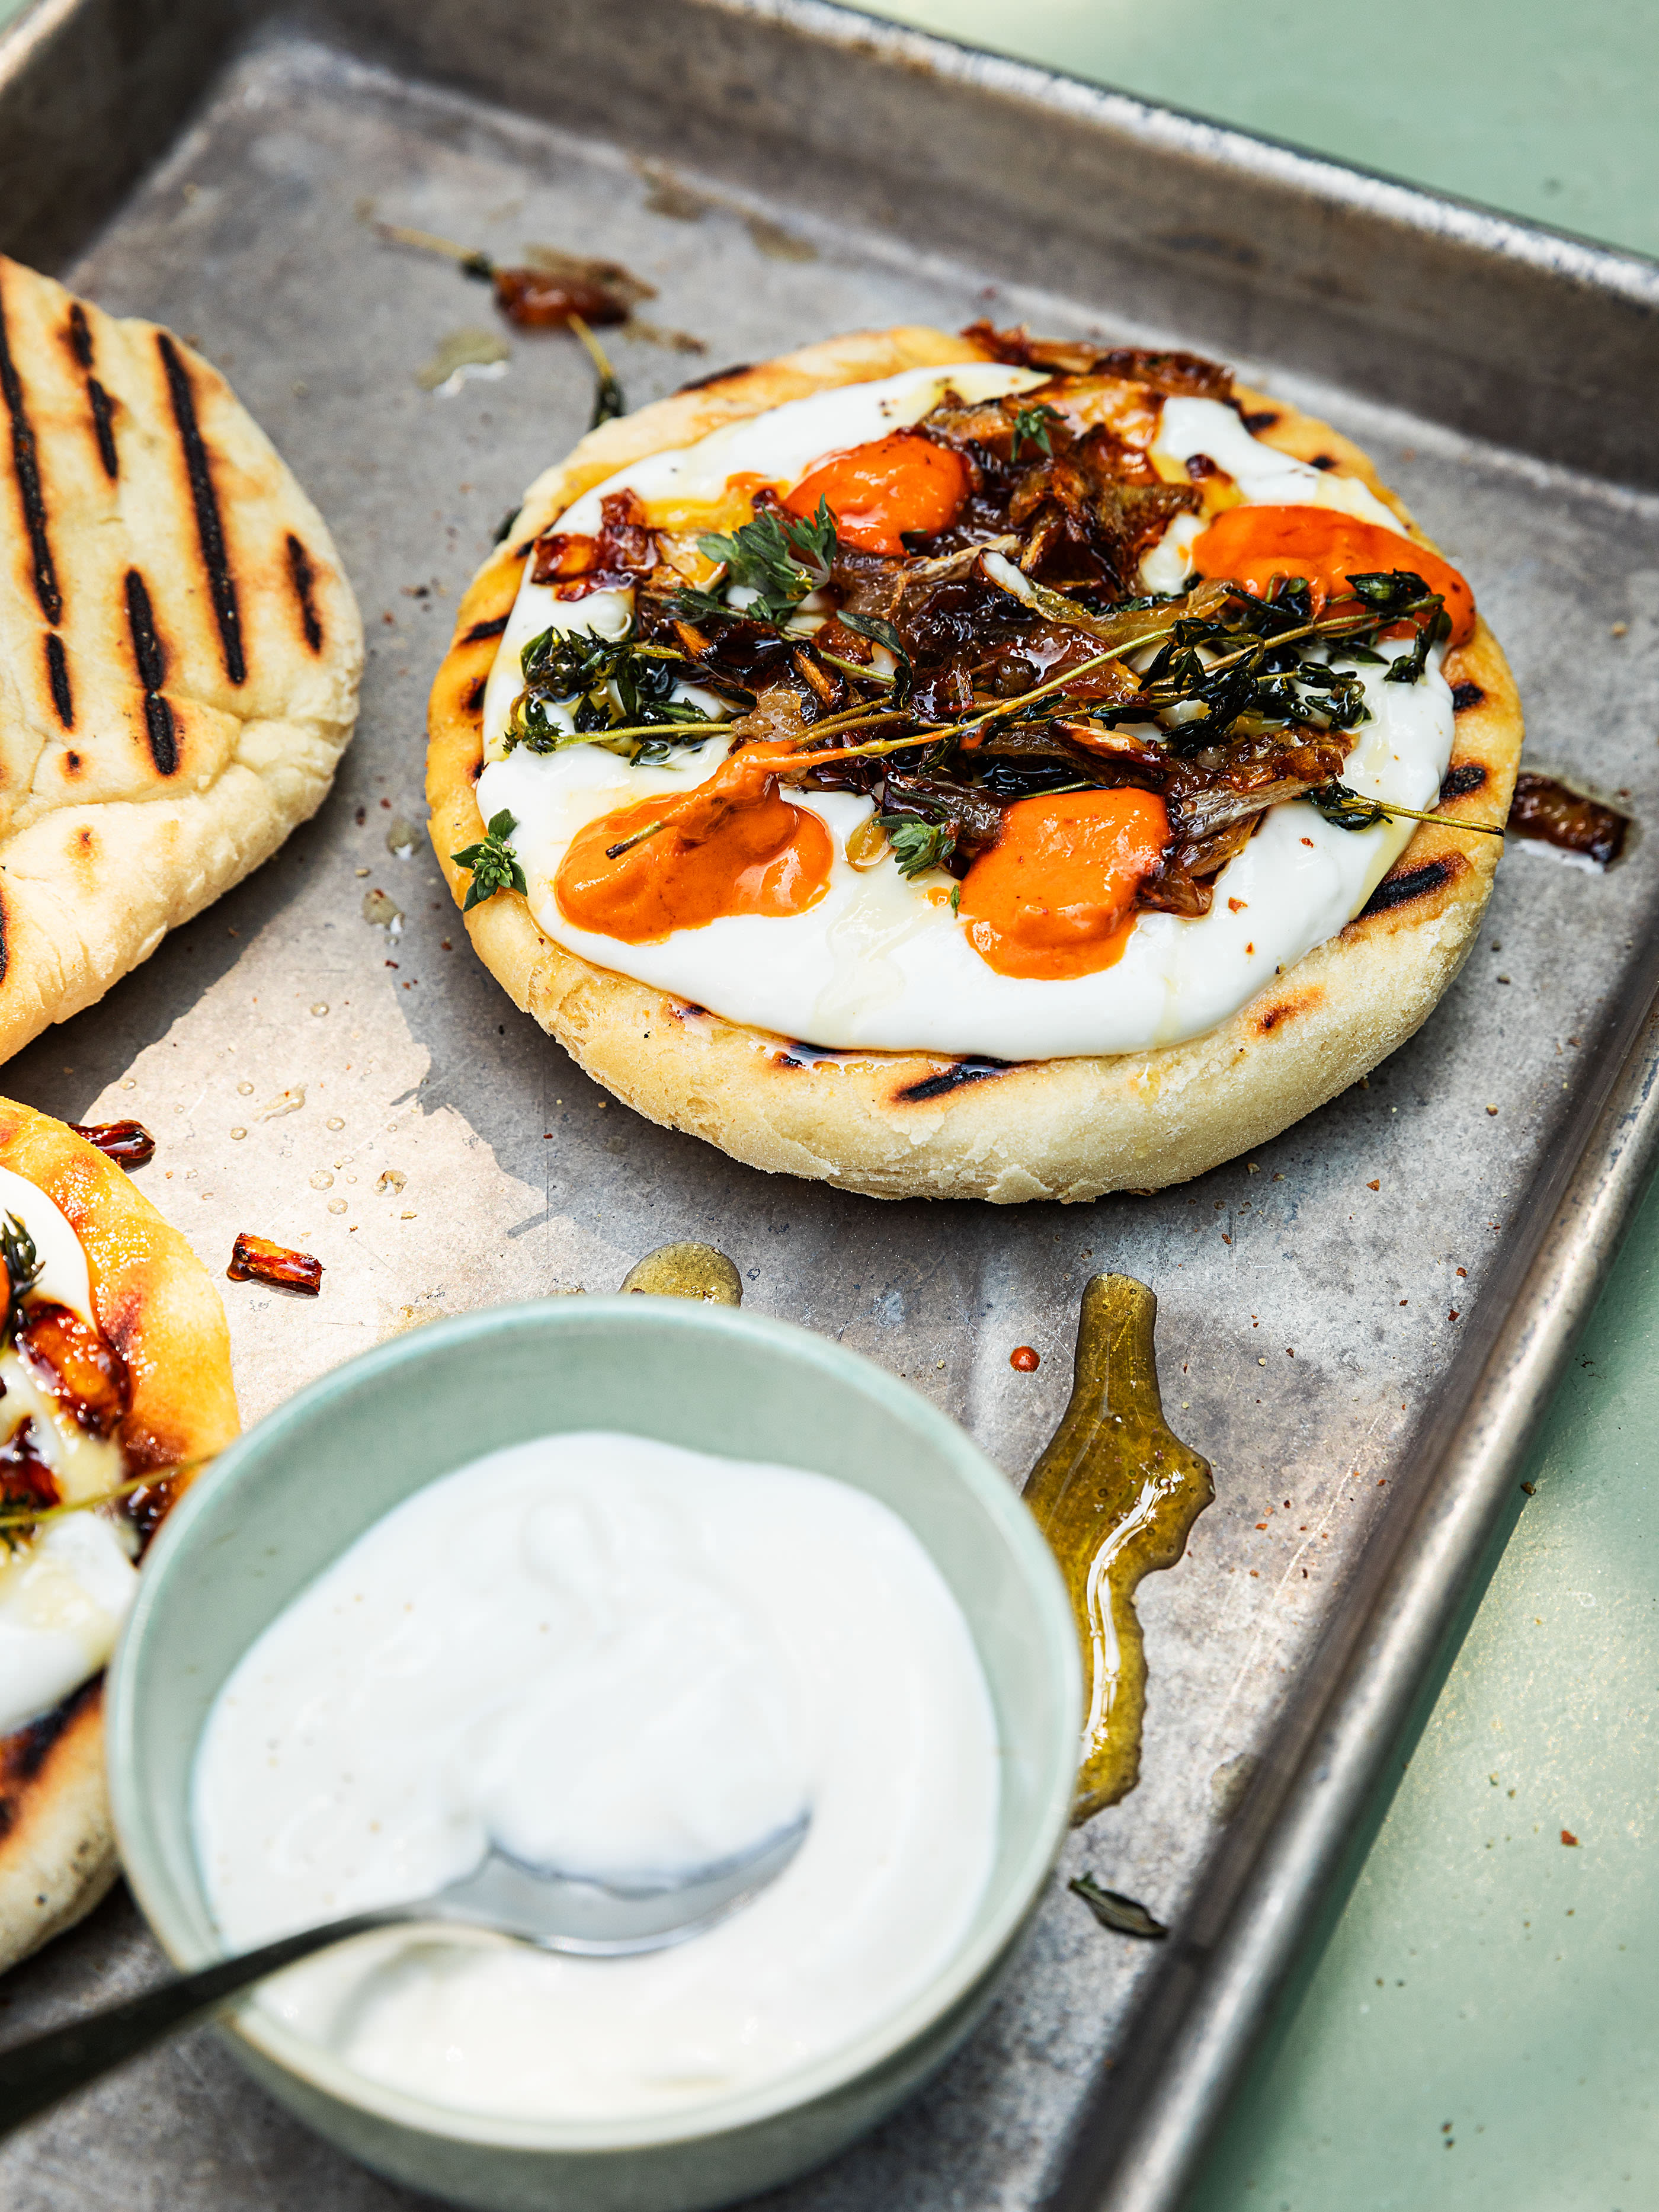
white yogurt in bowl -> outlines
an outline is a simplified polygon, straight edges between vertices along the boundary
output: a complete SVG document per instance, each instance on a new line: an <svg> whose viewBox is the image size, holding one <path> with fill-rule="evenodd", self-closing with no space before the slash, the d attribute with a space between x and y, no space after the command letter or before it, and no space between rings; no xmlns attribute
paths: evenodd
<svg viewBox="0 0 1659 2212"><path fill-rule="evenodd" d="M874 1496L829 1476L591 1430L514 1444L432 1482L379 1519L273 1619L222 1683L198 1745L191 1798L197 1856L213 1913L229 1948L434 1889L475 1865L490 1839L524 1860L612 1880L688 1870L735 1854L810 1808L806 1840L772 1887L727 1921L681 1946L641 1957L587 1960L431 1931L393 1931L332 1952L264 1985L258 2003L368 2079L456 2110L524 2119L593 2121L681 2112L763 2087L855 2043L926 1990L959 1946L990 1880L998 1830L1000 1750L991 1698L969 1624L939 1568L906 1522Z"/></svg>

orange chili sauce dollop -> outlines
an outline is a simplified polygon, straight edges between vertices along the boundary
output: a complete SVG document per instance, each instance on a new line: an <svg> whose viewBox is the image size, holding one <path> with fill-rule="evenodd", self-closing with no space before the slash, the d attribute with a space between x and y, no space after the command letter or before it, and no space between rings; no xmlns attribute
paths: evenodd
<svg viewBox="0 0 1659 2212"><path fill-rule="evenodd" d="M841 538L863 550L894 556L904 553L902 532L933 533L947 526L959 510L970 487L968 466L957 453L913 432L900 431L871 442L830 454L817 461L784 498L788 511L809 519L816 515L821 498L828 504Z"/></svg>
<svg viewBox="0 0 1659 2212"><path fill-rule="evenodd" d="M1231 580L1255 596L1265 596L1275 575L1307 578L1318 604L1350 597L1346 582L1349 574L1408 570L1421 576L1431 592L1441 594L1452 623L1451 646L1460 646L1474 633L1474 599L1468 580L1443 557L1403 534L1332 509L1310 506L1245 504L1224 510L1194 543L1189 558L1201 576Z"/></svg>
<svg viewBox="0 0 1659 2212"><path fill-rule="evenodd" d="M1156 870L1170 836L1164 799L1139 788L1120 788L1032 797L1006 809L1000 841L975 860L960 886L959 913L975 951L998 973L1016 977L1060 980L1099 972L1121 958L1134 921L1133 902L1142 880Z"/></svg>
<svg viewBox="0 0 1659 2212"><path fill-rule="evenodd" d="M717 919L740 915L785 916L805 911L823 896L829 885L833 848L820 817L782 799L770 763L798 749L783 741L746 747L725 762L710 779L678 796L669 793L631 805L584 826L573 839L554 877L555 896L561 912L574 927L634 945L657 941L676 930L702 927ZM665 825L614 858L611 849L656 822Z"/></svg>

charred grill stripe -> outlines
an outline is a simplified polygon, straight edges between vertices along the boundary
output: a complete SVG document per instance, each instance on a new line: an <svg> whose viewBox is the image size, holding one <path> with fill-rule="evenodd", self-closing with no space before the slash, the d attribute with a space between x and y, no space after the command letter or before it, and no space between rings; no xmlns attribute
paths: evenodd
<svg viewBox="0 0 1659 2212"><path fill-rule="evenodd" d="M1454 765L1449 769L1440 788L1440 800L1443 804L1481 788L1487 781L1487 769L1479 763L1468 762Z"/></svg>
<svg viewBox="0 0 1659 2212"><path fill-rule="evenodd" d="M61 637L55 632L47 632L44 640L49 689L61 726L66 729L74 727L73 696L64 647Z"/></svg>
<svg viewBox="0 0 1659 2212"><path fill-rule="evenodd" d="M508 613L504 613L497 617L474 623L460 641L465 645L501 636L504 631L508 619Z"/></svg>
<svg viewBox="0 0 1659 2212"><path fill-rule="evenodd" d="M167 667L166 653L155 624L152 606L143 579L137 569L129 569L125 580L125 599L136 665L144 690L144 711L148 741L156 770L164 776L170 776L179 766L176 727L170 704L161 694Z"/></svg>
<svg viewBox="0 0 1659 2212"><path fill-rule="evenodd" d="M306 548L295 534L289 533L286 541L289 576L301 609L303 634L313 653L321 651L324 633L314 600L315 572Z"/></svg>
<svg viewBox="0 0 1659 2212"><path fill-rule="evenodd" d="M1455 713L1460 714L1471 710L1482 703L1486 696L1483 688L1478 684L1472 681L1463 681L1455 685L1452 690L1452 698Z"/></svg>
<svg viewBox="0 0 1659 2212"><path fill-rule="evenodd" d="M47 621L55 627L62 619L63 603L48 538L46 507L40 473L37 442L29 418L22 386L9 347L3 300L0 297L0 392L9 415L13 463L32 559L33 585L39 604Z"/></svg>
<svg viewBox="0 0 1659 2212"><path fill-rule="evenodd" d="M56 1744L88 1706L101 1695L102 1676L100 1672L52 1710L0 1741L0 1778L12 1785L27 1784L38 1775Z"/></svg>
<svg viewBox="0 0 1659 2212"><path fill-rule="evenodd" d="M1385 877L1361 911L1361 919L1430 895L1442 888L1450 878L1455 871L1450 860L1435 860L1400 875Z"/></svg>
<svg viewBox="0 0 1659 2212"><path fill-rule="evenodd" d="M95 437L101 462L107 477L113 482L118 477L119 462L113 434L112 407L108 393L96 377L88 377L87 388Z"/></svg>
<svg viewBox="0 0 1659 2212"><path fill-rule="evenodd" d="M945 1071L900 1089L896 1095L896 1103L923 1103L947 1095L966 1086L1009 1073L1012 1064L993 1060L976 1058L960 1060Z"/></svg>
<svg viewBox="0 0 1659 2212"><path fill-rule="evenodd" d="M94 345L84 308L81 301L76 301L70 303L66 338L74 358L82 368L90 368L94 359Z"/></svg>
<svg viewBox="0 0 1659 2212"><path fill-rule="evenodd" d="M158 693L147 693L144 701L147 738L156 769L162 776L169 776L177 770L178 760L175 723L168 702Z"/></svg>
<svg viewBox="0 0 1659 2212"><path fill-rule="evenodd" d="M470 714L481 712L488 685L488 677L479 676L470 687L461 701L463 712Z"/></svg>
<svg viewBox="0 0 1659 2212"><path fill-rule="evenodd" d="M240 605L234 579L231 574L210 454L201 432L191 379L170 336L163 331L157 339L191 491L201 552L220 635L226 675L234 685L246 681L246 667L240 629Z"/></svg>
<svg viewBox="0 0 1659 2212"><path fill-rule="evenodd" d="M155 628L149 595L141 574L136 568L128 570L125 579L125 598L137 670L146 691L158 691L166 679L167 657Z"/></svg>

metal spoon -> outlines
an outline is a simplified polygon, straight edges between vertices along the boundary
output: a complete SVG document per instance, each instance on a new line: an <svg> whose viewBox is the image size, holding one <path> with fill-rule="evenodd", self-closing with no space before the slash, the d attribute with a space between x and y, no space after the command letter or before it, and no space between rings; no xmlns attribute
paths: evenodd
<svg viewBox="0 0 1659 2212"><path fill-rule="evenodd" d="M193 2027L258 1981L325 1948L373 1930L401 1924L454 1925L493 1931L547 1950L589 1957L619 1957L667 1948L702 1932L753 1899L780 1875L798 1851L811 1820L805 1810L794 1821L749 1850L684 1877L615 1886L524 1864L492 1845L473 1871L425 1899L362 1911L185 1974L155 1990L0 2052L0 2136L159 2040Z"/></svg>

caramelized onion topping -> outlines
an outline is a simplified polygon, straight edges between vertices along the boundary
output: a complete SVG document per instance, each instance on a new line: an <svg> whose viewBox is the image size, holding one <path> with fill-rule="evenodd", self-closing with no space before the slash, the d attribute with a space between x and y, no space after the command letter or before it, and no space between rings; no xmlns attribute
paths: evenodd
<svg viewBox="0 0 1659 2212"><path fill-rule="evenodd" d="M319 1293L323 1266L315 1257L246 1231L237 1235L227 1274L229 1280L253 1279L313 1297Z"/></svg>
<svg viewBox="0 0 1659 2212"><path fill-rule="evenodd" d="M55 1476L35 1449L33 1421L26 1416L0 1452L0 1510L9 1509L46 1510L58 1503L59 1492Z"/></svg>
<svg viewBox="0 0 1659 2212"><path fill-rule="evenodd" d="M35 1377L82 1430L101 1437L109 1437L131 1403L131 1377L125 1358L102 1333L64 1305L50 1300L31 1300L17 1340L19 1351Z"/></svg>
<svg viewBox="0 0 1659 2212"><path fill-rule="evenodd" d="M116 1163L128 1170L148 1164L155 1155L155 1140L152 1133L138 1121L128 1119L104 1124L90 1125L70 1124L71 1129Z"/></svg>

